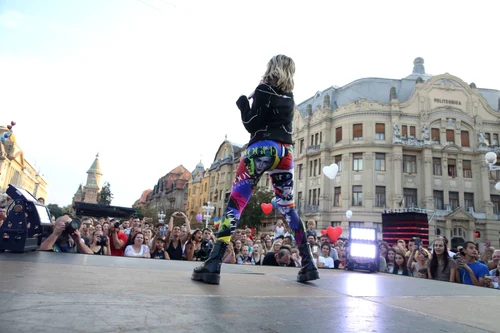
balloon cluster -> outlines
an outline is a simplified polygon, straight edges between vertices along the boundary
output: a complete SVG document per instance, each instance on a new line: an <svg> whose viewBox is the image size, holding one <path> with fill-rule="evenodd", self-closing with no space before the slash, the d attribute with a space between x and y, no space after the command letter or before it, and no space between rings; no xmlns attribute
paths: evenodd
<svg viewBox="0 0 500 333"><path fill-rule="evenodd" d="M273 208L276 209L277 207L276 198L272 198L271 203L263 203L261 204L261 208L264 214L268 215L269 214L272 212Z"/></svg>
<svg viewBox="0 0 500 333"><path fill-rule="evenodd" d="M11 122L7 127L9 131L5 132L1 137L0 135L0 141L5 144L5 140L9 140L13 143L15 143L16 139L14 134L13 133L13 126L17 125L15 121L11 121Z"/></svg>

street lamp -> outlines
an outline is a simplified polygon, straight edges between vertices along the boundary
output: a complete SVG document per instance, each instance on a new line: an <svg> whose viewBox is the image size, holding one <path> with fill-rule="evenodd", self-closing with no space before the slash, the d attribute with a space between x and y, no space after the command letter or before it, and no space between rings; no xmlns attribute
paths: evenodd
<svg viewBox="0 0 500 333"><path fill-rule="evenodd" d="M205 219L205 228L208 228L208 223L210 220L212 216L211 215L215 209L215 207L211 205L211 202L208 202L202 207L204 214L203 218Z"/></svg>
<svg viewBox="0 0 500 333"><path fill-rule="evenodd" d="M164 224L164 219L166 216L163 211L160 211L158 214L159 222L160 224Z"/></svg>
<svg viewBox="0 0 500 333"><path fill-rule="evenodd" d="M491 171L500 171L500 166L497 166L495 165L497 161L497 154L493 152L487 152L485 156L486 161L488 164L490 172ZM500 192L500 182L497 182L495 185L495 189Z"/></svg>

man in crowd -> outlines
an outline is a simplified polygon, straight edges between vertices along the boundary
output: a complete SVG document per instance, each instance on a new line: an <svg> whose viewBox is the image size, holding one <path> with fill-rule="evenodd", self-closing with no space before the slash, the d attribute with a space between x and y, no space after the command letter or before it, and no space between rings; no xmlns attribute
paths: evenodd
<svg viewBox="0 0 500 333"><path fill-rule="evenodd" d="M295 263L291 257L292 255L290 248L287 246L281 246L280 250L276 253L272 252L267 253L264 258L262 264L264 266L277 266L296 267Z"/></svg>
<svg viewBox="0 0 500 333"><path fill-rule="evenodd" d="M4 221L7 217L7 211L5 206L0 206L0 227L1 227Z"/></svg>
<svg viewBox="0 0 500 333"><path fill-rule="evenodd" d="M459 255L457 262L458 268L457 273L459 276L460 281L464 284L480 286L484 286L484 277L490 274L489 273L487 266L483 264L476 261L478 254L475 242L468 241L463 244L463 252L466 256Z"/></svg>
<svg viewBox="0 0 500 333"><path fill-rule="evenodd" d="M119 226L115 228L115 224L119 220L113 219L109 222L109 226L107 234L105 230L105 235L109 237L110 241L111 255L114 256L123 256L125 248L127 244L127 236L124 232L120 230Z"/></svg>
<svg viewBox="0 0 500 333"><path fill-rule="evenodd" d="M81 237L80 232L77 230L70 234L66 233L66 227L68 223L72 221L72 218L67 215L63 215L57 219L52 233L46 240L41 243L39 250L43 251L66 252L72 253L93 254L91 250L85 243Z"/></svg>

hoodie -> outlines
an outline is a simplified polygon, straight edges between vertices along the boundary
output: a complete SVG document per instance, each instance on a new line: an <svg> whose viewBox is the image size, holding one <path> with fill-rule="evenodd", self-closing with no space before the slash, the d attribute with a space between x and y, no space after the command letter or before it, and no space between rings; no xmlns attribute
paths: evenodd
<svg viewBox="0 0 500 333"><path fill-rule="evenodd" d="M250 134L250 138L249 145L255 142L263 140L269 140L278 141L284 143L293 144L292 137L293 127L292 127L294 107L295 105L293 97L293 93L287 93L283 92L278 89L267 84L260 84L255 90L253 97L253 102L251 107L247 96L241 96L236 103L241 112L241 117L244 127Z"/></svg>

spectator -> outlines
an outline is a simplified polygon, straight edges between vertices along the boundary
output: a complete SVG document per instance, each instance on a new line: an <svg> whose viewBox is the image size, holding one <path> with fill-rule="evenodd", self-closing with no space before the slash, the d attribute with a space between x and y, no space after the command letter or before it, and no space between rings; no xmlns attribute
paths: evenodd
<svg viewBox="0 0 500 333"><path fill-rule="evenodd" d="M316 225L316 221L312 219L307 222L307 228L306 233L307 237L312 236L316 238L317 236Z"/></svg>
<svg viewBox="0 0 500 333"><path fill-rule="evenodd" d="M394 263L394 265L389 272L389 273L407 276L412 276L412 272L410 270L407 266L407 263L405 253L397 251L395 256Z"/></svg>
<svg viewBox="0 0 500 333"><path fill-rule="evenodd" d="M487 266L483 264L476 261L478 254L475 242L468 241L464 243L463 252L458 254L457 264L459 269L457 274L459 281L464 284L480 286L485 286L485 281L484 276L488 275L489 273Z"/></svg>
<svg viewBox="0 0 500 333"><path fill-rule="evenodd" d="M266 252L263 247L261 243L257 243L254 248L254 250L251 255L252 257L252 261L254 265L262 265L263 260L265 256Z"/></svg>
<svg viewBox="0 0 500 333"><path fill-rule="evenodd" d="M190 224L189 220L185 214L180 212L175 212L171 215L170 219L166 238L166 242L165 246L170 259L173 260L182 260L183 252L183 246L188 240L191 234ZM181 237L181 228L178 226L174 226L174 218L183 218L186 222L186 231Z"/></svg>
<svg viewBox="0 0 500 333"><path fill-rule="evenodd" d="M273 228L272 230L274 234L274 240L275 240L280 236L284 236L286 229L282 220L281 219L277 221L277 222Z"/></svg>
<svg viewBox="0 0 500 333"><path fill-rule="evenodd" d="M264 258L262 265L267 266L281 266L294 267L296 266L294 262L291 258L291 254L290 249L284 246L282 246L280 250L276 253L271 253L273 252L268 253Z"/></svg>
<svg viewBox="0 0 500 333"><path fill-rule="evenodd" d="M111 220L111 224L107 223L103 224L102 231L103 229L104 235L108 236L110 240L110 247L112 256L123 256L125 248L127 244L127 235L117 227L115 228L116 219ZM98 231L98 226L96 226L96 231Z"/></svg>
<svg viewBox="0 0 500 333"><path fill-rule="evenodd" d="M421 246L417 248L416 242L412 242L410 249L408 261L408 268L412 271L412 275L417 278L418 274L418 271L423 268L427 269L427 263L429 256L429 252Z"/></svg>
<svg viewBox="0 0 500 333"><path fill-rule="evenodd" d="M445 239L443 238L437 238L433 244L433 254L431 260L428 260L427 265L428 277L435 280L444 281L455 282L456 277L457 265L454 259L450 258Z"/></svg>
<svg viewBox="0 0 500 333"><path fill-rule="evenodd" d="M253 262L252 258L250 255L249 248L247 245L243 245L240 253L237 258L236 263L239 264L243 264L250 265L254 264L255 266L255 262Z"/></svg>
<svg viewBox="0 0 500 333"><path fill-rule="evenodd" d="M96 231L92 236L92 242L90 246L90 248L94 254L99 255L111 255L110 241L109 237L104 235L102 231Z"/></svg>
<svg viewBox="0 0 500 333"><path fill-rule="evenodd" d="M418 273L418 278L422 278L426 279L429 277L427 277L428 275L427 268L421 268L420 270L419 268L417 275Z"/></svg>
<svg viewBox="0 0 500 333"><path fill-rule="evenodd" d="M43 251L64 252L72 253L93 254L92 250L86 246L84 241L82 239L79 231L77 230L70 234L66 232L66 224L73 220L69 216L63 215L56 220L56 224L52 233L46 240L41 243L39 250Z"/></svg>
<svg viewBox="0 0 500 333"><path fill-rule="evenodd" d="M319 255L317 264L318 268L334 268L334 261L330 256L330 252L331 248L330 243L326 242L321 244L321 254Z"/></svg>
<svg viewBox="0 0 500 333"><path fill-rule="evenodd" d="M490 261L488 261L488 269L490 270L495 269L500 261L500 250L494 250L493 254L492 255L492 260Z"/></svg>
<svg viewBox="0 0 500 333"><path fill-rule="evenodd" d="M141 233L136 233L134 237L133 238L133 244L126 247L124 252L124 256L131 257L135 257L150 258L150 251L148 246L144 244L144 235Z"/></svg>
<svg viewBox="0 0 500 333"><path fill-rule="evenodd" d="M0 206L0 228L7 217L7 211L5 206Z"/></svg>
<svg viewBox="0 0 500 333"><path fill-rule="evenodd" d="M204 253L200 253L201 249L202 234L201 230L197 229L196 229L192 235L190 239L186 244L185 252L186 258L189 261L203 261L207 259L208 257L209 256Z"/></svg>
<svg viewBox="0 0 500 333"><path fill-rule="evenodd" d="M225 263L235 264L236 262L236 255L234 249L234 242L232 241L230 241L226 249L222 262Z"/></svg>
<svg viewBox="0 0 500 333"><path fill-rule="evenodd" d="M156 259L165 259L169 260L170 259L167 252L166 252L164 248L165 246L165 241L163 238L155 237L154 241L155 247L154 249L151 253L151 258Z"/></svg>

